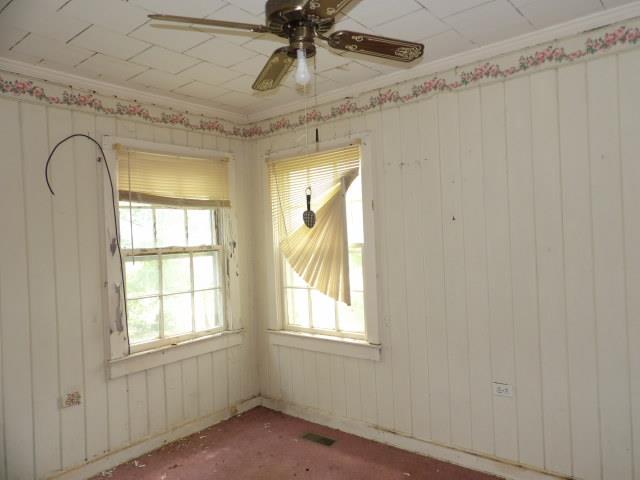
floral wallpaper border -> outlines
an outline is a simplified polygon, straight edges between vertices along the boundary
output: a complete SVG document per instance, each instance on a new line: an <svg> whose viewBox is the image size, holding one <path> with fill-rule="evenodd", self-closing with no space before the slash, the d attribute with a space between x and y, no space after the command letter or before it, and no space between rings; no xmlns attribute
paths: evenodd
<svg viewBox="0 0 640 480"><path fill-rule="evenodd" d="M505 79L530 70L547 66L573 62L583 58L637 44L640 40L640 27L627 25L634 22L626 22L626 25L604 27L596 32L589 32L592 36L582 35L583 43L571 50L569 46L575 38L553 43L544 48L525 50L518 58L508 54L501 58L511 60L503 65L491 61L452 70L443 74L431 76L417 84L415 80L405 82L393 88L363 94L357 99L347 99L343 101L324 105L306 112L296 112L274 119L247 125L236 125L225 120L193 115L186 112L165 111L134 102L115 99L101 99L97 94L66 89L50 84L51 90L62 89L60 93L50 92L33 81L19 78L4 78L0 73L0 94L29 98L51 105L59 105L90 110L100 114L139 119L155 124L171 126L181 126L190 130L248 139L258 138L303 127L308 124L332 121L345 116L361 114L388 106L403 104L440 92L457 90L487 80Z"/></svg>

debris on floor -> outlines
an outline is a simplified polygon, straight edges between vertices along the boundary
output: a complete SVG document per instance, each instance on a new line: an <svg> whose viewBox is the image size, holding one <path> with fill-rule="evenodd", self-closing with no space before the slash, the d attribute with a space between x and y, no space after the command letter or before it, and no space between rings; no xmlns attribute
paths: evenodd
<svg viewBox="0 0 640 480"><path fill-rule="evenodd" d="M117 480L207 480L211 479L266 480L298 479L307 480L395 480L409 477L414 480L497 480L495 477L395 448L276 412L263 407L259 407L185 438L165 445L154 451L98 475L93 479L110 478ZM329 449L326 443L300 440L311 432L311 438L334 440Z"/></svg>

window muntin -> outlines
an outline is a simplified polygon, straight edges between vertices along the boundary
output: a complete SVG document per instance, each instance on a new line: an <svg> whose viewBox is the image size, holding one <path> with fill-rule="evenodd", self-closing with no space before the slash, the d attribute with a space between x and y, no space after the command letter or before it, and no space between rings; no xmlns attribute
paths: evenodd
<svg viewBox="0 0 640 480"><path fill-rule="evenodd" d="M364 301L364 285L362 260L364 240L363 221L362 185L360 174L353 182L346 193L347 232L349 247L349 270L351 301L351 306L333 299L312 288L293 270L284 256L280 255L282 264L283 302L286 329L362 339L366 336ZM304 208L294 213L301 218Z"/></svg>
<svg viewBox="0 0 640 480"><path fill-rule="evenodd" d="M223 208L209 208L179 207L120 201L120 221L121 243L125 269L129 338L132 351L138 351L223 330L226 324L225 317L224 249L221 229Z"/></svg>

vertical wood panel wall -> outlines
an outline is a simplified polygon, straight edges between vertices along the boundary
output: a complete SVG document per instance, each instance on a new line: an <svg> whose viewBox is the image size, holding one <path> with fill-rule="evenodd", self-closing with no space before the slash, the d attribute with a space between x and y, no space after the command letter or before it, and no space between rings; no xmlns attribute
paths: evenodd
<svg viewBox="0 0 640 480"><path fill-rule="evenodd" d="M74 132L88 133L100 140L104 134L233 152L236 160L236 209L242 272L249 271L252 253L247 241L251 238L250 198L244 185L251 172L245 142L52 107L0 98L0 288L0 479L27 480L45 478L54 471L65 470L202 417L222 411L258 394L252 298L253 284L245 274L241 282L243 293L242 320L245 330L243 345L108 381L105 363L107 357L102 299L103 265L100 249L103 210L100 195L104 174L96 161L98 150L86 140L70 141L58 151L50 173L56 196L49 195L44 178L44 166L49 150L63 137ZM82 406L59 409L60 394L77 389L82 393Z"/></svg>
<svg viewBox="0 0 640 480"><path fill-rule="evenodd" d="M640 49L437 96L423 101L319 126L321 141L369 130L375 173L376 233L383 361L370 362L260 343L261 390L265 396L351 420L358 420L412 437L473 451L564 475L590 480L638 480L640 476L640 93ZM258 291L257 305L265 329L276 323L267 184L263 159L266 152L295 147L302 137L296 132L258 140L251 147L255 163L261 170L255 202L266 223L257 233L259 284L269 287ZM513 384L514 398L493 396L491 381Z"/></svg>

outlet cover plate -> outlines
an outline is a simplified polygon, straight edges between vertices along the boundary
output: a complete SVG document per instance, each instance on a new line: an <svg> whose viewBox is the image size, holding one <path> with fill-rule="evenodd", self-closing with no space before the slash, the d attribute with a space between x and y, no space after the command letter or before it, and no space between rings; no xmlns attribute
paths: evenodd
<svg viewBox="0 0 640 480"><path fill-rule="evenodd" d="M509 398L513 397L513 385L499 382L493 382L493 391L495 396L503 397L507 397Z"/></svg>

